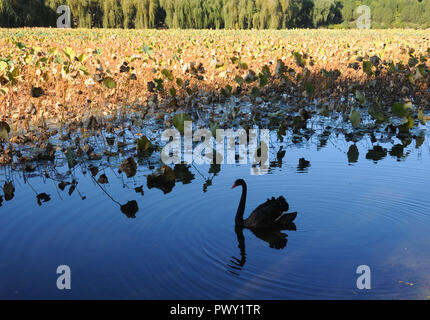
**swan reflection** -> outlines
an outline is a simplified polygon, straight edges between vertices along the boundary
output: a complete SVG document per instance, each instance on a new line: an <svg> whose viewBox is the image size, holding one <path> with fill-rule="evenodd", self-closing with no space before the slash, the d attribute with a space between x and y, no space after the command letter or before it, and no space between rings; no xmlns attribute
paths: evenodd
<svg viewBox="0 0 430 320"><path fill-rule="evenodd" d="M295 224L291 222L289 225L282 229L272 229L252 228L248 228L256 237L268 243L270 248L274 249L279 250L286 248L288 240L288 235L281 231L296 231L297 229ZM246 253L245 242L245 238L243 233L244 227L236 224L235 229L238 245L240 252L240 258L232 256L230 261L227 265L229 269L228 271L233 274L239 276L238 272L242 270L246 263L247 254Z"/></svg>

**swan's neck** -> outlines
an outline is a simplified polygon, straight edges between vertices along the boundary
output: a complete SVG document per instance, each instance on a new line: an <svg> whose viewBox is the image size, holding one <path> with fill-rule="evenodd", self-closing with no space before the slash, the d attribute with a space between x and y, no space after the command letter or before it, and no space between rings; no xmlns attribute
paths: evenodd
<svg viewBox="0 0 430 320"><path fill-rule="evenodd" d="M239 205L236 216L235 220L236 224L243 224L243 220L245 208L247 192L247 187L248 186L244 185L242 187L242 193Z"/></svg>

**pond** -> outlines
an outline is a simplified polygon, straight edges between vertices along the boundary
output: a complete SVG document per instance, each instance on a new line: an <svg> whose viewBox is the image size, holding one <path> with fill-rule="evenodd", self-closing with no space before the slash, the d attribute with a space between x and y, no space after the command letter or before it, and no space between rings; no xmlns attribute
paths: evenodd
<svg viewBox="0 0 430 320"><path fill-rule="evenodd" d="M430 214L428 207L430 168L430 148L426 126L421 126L405 136L392 133L384 126L370 130L354 130L342 122L314 117L301 129L272 130L270 144L270 171L264 175L250 175L250 165L181 165L171 166L175 178L167 183L160 183L151 178L161 164L156 155L138 162L137 173L129 178L118 171L121 161L115 157L80 162L70 170L67 159L35 163L24 168L1 168L0 182L3 187L0 211L0 299L74 298L85 299L386 299L428 299L430 295ZM282 231L260 232L236 228L234 220L241 194L240 188L230 189L237 178L246 179L248 190L245 217L269 197L285 196L292 211L298 211L294 229ZM71 271L71 290L57 290L57 269L60 265L69 266ZM371 274L371 290L357 289L357 268L362 265L370 266Z"/></svg>

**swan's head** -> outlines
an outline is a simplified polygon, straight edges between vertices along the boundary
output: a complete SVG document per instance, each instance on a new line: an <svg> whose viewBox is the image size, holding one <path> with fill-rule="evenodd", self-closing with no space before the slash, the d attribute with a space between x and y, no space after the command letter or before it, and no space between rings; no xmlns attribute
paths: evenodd
<svg viewBox="0 0 430 320"><path fill-rule="evenodd" d="M238 181L237 179L232 187L233 188L237 187L238 186L246 186L246 184L244 180L242 179L238 179Z"/></svg>

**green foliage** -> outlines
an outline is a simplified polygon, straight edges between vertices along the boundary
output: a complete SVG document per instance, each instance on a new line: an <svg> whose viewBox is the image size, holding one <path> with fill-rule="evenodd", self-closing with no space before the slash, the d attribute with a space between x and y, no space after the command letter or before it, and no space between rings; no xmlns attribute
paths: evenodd
<svg viewBox="0 0 430 320"><path fill-rule="evenodd" d="M149 55L152 55L153 53L153 48L150 47L146 45L143 45L142 50L141 48L142 52L143 52Z"/></svg>
<svg viewBox="0 0 430 320"><path fill-rule="evenodd" d="M9 139L10 128L8 124L6 122L2 121L0 121L0 141L8 141Z"/></svg>
<svg viewBox="0 0 430 320"><path fill-rule="evenodd" d="M306 83L305 86L305 90L307 94L308 97L313 97L315 93L315 87L310 83Z"/></svg>
<svg viewBox="0 0 430 320"><path fill-rule="evenodd" d="M77 163L76 160L76 155L74 151L70 148L68 148L65 153L66 153L66 158L68 163L69 169L71 169L75 167Z"/></svg>
<svg viewBox="0 0 430 320"><path fill-rule="evenodd" d="M163 69L161 72L161 73L164 77L170 81L173 81L174 80L174 76L173 76L172 72L166 69Z"/></svg>
<svg viewBox="0 0 430 320"><path fill-rule="evenodd" d="M418 119L422 125L426 125L426 123L427 121L423 111L421 110L419 110L418 113Z"/></svg>
<svg viewBox="0 0 430 320"><path fill-rule="evenodd" d="M341 73L338 69L334 70L327 71L326 69L322 69L321 72L325 77L336 80L341 74Z"/></svg>
<svg viewBox="0 0 430 320"><path fill-rule="evenodd" d="M358 128L360 126L361 122L361 116L359 112L357 110L353 109L351 112L349 117L352 125L353 125L354 128Z"/></svg>
<svg viewBox="0 0 430 320"><path fill-rule="evenodd" d="M409 102L407 103L397 103L393 105L392 110L393 114L399 118L404 118L408 116L409 116L409 110L413 110L413 107L411 103Z"/></svg>
<svg viewBox="0 0 430 320"><path fill-rule="evenodd" d="M227 97L231 97L232 93L232 89L234 89L229 85L225 86L227 87L221 89L221 93L226 97L229 98Z"/></svg>
<svg viewBox="0 0 430 320"><path fill-rule="evenodd" d="M116 88L117 86L117 84L114 79L110 77L106 77L105 79L104 77L103 83L107 88L112 89Z"/></svg>
<svg viewBox="0 0 430 320"><path fill-rule="evenodd" d="M364 106L365 105L367 101L365 96L364 95L364 94L357 90L356 90L355 94L357 99L360 104L360 105Z"/></svg>
<svg viewBox="0 0 430 320"><path fill-rule="evenodd" d="M187 121L192 121L192 119L188 114L182 113L177 113L173 118L173 124L176 129L182 134L184 134L184 122Z"/></svg>
<svg viewBox="0 0 430 320"><path fill-rule="evenodd" d="M151 142L146 136L142 136L139 140L138 138L136 145L137 145L137 151L139 155L150 154L155 148Z"/></svg>
<svg viewBox="0 0 430 320"><path fill-rule="evenodd" d="M372 63L369 61L363 61L363 71L369 76L371 76L373 74L372 67Z"/></svg>

